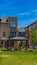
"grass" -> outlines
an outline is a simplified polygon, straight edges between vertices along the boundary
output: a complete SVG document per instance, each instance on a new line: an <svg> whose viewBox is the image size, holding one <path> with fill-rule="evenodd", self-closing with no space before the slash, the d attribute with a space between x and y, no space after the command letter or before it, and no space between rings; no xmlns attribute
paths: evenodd
<svg viewBox="0 0 37 65"><path fill-rule="evenodd" d="M37 65L37 51L30 52L28 51L29 52L23 51L1 51L0 54L0 65Z"/></svg>

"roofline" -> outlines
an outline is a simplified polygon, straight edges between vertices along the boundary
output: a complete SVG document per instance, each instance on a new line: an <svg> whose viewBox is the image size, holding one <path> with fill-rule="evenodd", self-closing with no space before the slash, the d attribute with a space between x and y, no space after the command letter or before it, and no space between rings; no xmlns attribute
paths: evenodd
<svg viewBox="0 0 37 65"><path fill-rule="evenodd" d="M25 27L21 27L18 29L24 28L24 29L36 23L37 23L37 20L27 26Z"/></svg>
<svg viewBox="0 0 37 65"><path fill-rule="evenodd" d="M13 16L8 16L8 18L12 18L19 19L17 17Z"/></svg>
<svg viewBox="0 0 37 65"><path fill-rule="evenodd" d="M29 25L24 28L26 28L36 23L37 23L37 20L35 21Z"/></svg>
<svg viewBox="0 0 37 65"><path fill-rule="evenodd" d="M0 22L0 24L8 24L10 22Z"/></svg>
<svg viewBox="0 0 37 65"><path fill-rule="evenodd" d="M16 16L0 16L1 17L6 17L17 18Z"/></svg>

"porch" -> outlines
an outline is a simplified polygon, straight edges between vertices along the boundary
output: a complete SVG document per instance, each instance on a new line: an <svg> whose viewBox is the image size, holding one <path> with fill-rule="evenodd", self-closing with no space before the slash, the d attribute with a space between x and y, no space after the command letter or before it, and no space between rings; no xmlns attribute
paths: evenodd
<svg viewBox="0 0 37 65"><path fill-rule="evenodd" d="M23 42L22 41L25 41L23 46L25 47L25 46L28 46L28 39L23 37L13 37L13 38L1 38L1 47L7 48L7 49L18 49L22 47ZM24 46L24 45L26 45Z"/></svg>

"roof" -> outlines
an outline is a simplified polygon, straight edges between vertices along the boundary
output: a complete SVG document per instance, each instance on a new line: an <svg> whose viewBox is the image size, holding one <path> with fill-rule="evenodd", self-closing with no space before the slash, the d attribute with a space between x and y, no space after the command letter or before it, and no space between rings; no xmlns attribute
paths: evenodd
<svg viewBox="0 0 37 65"><path fill-rule="evenodd" d="M19 41L24 40L29 40L27 38L23 37L12 37L14 38L10 38L10 40L17 40L15 41L21 40Z"/></svg>
<svg viewBox="0 0 37 65"><path fill-rule="evenodd" d="M0 16L1 22L6 22L6 21L8 17L2 16Z"/></svg>
<svg viewBox="0 0 37 65"><path fill-rule="evenodd" d="M18 32L25 32L25 28L20 28L19 27Z"/></svg>

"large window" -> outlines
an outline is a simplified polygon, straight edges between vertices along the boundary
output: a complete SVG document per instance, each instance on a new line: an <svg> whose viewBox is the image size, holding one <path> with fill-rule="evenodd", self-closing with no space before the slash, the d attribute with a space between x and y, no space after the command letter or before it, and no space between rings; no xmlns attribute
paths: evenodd
<svg viewBox="0 0 37 65"><path fill-rule="evenodd" d="M12 28L16 28L16 22L14 21L13 23L11 20L10 25L11 30Z"/></svg>
<svg viewBox="0 0 37 65"><path fill-rule="evenodd" d="M16 36L16 32L10 32L10 35L11 37L15 37Z"/></svg>

